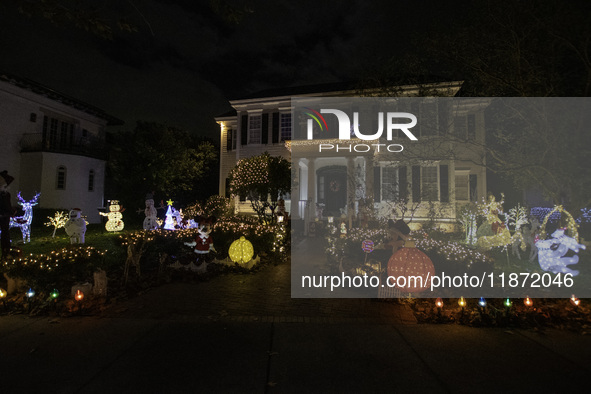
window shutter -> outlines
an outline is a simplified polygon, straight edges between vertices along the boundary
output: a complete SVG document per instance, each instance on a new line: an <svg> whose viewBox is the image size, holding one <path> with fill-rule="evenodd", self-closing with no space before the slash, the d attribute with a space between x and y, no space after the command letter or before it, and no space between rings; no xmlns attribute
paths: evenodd
<svg viewBox="0 0 591 394"><path fill-rule="evenodd" d="M476 201L478 197L477 188L478 185L477 180L478 178L476 174L470 174L469 177L470 198L470 202L471 201L475 202Z"/></svg>
<svg viewBox="0 0 591 394"><path fill-rule="evenodd" d="M374 193L374 202L381 202L381 167L377 166L379 167L374 167L374 179L373 183Z"/></svg>
<svg viewBox="0 0 591 394"><path fill-rule="evenodd" d="M439 101L438 112L438 118L439 124L438 128L439 130L439 134L441 135L449 133L449 106L447 101Z"/></svg>
<svg viewBox="0 0 591 394"><path fill-rule="evenodd" d="M227 128L226 131L226 151L231 151L232 149L232 132L233 132L231 128Z"/></svg>
<svg viewBox="0 0 591 394"><path fill-rule="evenodd" d="M268 144L268 131L269 133L268 127L269 119L269 115L268 113L264 113L262 117L261 134L261 143L264 144Z"/></svg>
<svg viewBox="0 0 591 394"><path fill-rule="evenodd" d="M476 121L475 116L474 114L470 114L468 115L467 116L467 133L468 139L473 140L476 138Z"/></svg>
<svg viewBox="0 0 591 394"><path fill-rule="evenodd" d="M404 166L398 168L398 173L399 191L399 195L402 200L406 199L408 195L408 189L407 172L407 168L408 167Z"/></svg>
<svg viewBox="0 0 591 394"><path fill-rule="evenodd" d="M275 111L272 115L272 143L274 144L279 143L279 113Z"/></svg>
<svg viewBox="0 0 591 394"><path fill-rule="evenodd" d="M245 145L247 144L248 132L248 115L242 115L241 122L241 145Z"/></svg>
<svg viewBox="0 0 591 394"><path fill-rule="evenodd" d="M412 201L415 202L420 202L421 200L421 170L420 166L412 166Z"/></svg>
<svg viewBox="0 0 591 394"><path fill-rule="evenodd" d="M449 202L449 182L448 169L448 165L440 165L440 201L443 202Z"/></svg>

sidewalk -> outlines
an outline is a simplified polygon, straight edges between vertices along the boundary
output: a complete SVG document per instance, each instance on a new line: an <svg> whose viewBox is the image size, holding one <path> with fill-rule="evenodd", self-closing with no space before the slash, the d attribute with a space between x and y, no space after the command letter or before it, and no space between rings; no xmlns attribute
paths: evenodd
<svg viewBox="0 0 591 394"><path fill-rule="evenodd" d="M183 392L323 393L364 392L490 393L509 392L583 392L588 390L591 367L591 337L551 329L540 334L532 331L472 328L453 325L416 325L408 311L401 305L365 299L290 299L290 265L281 263L254 274L221 276L204 283L173 283L161 286L126 302L115 305L102 316L60 319L0 316L0 390L11 393L52 392L135 392L158 393ZM312 264L322 264L321 256Z"/></svg>

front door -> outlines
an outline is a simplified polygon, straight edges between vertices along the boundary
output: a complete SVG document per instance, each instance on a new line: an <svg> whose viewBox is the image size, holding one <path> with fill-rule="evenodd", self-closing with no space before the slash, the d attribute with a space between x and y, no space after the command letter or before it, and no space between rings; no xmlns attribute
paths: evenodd
<svg viewBox="0 0 591 394"><path fill-rule="evenodd" d="M317 179L318 183L317 187L318 195L318 201L325 204L323 216L341 216L341 209L346 208L347 194L347 173L346 166L330 166L328 167L323 167L317 171Z"/></svg>

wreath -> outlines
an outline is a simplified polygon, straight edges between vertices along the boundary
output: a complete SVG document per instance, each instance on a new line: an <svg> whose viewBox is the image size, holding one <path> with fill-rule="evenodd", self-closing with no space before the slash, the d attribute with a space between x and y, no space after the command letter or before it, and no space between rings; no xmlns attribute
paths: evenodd
<svg viewBox="0 0 591 394"><path fill-rule="evenodd" d="M340 183L338 181L334 180L330 182L330 190L333 192L338 192L340 189Z"/></svg>

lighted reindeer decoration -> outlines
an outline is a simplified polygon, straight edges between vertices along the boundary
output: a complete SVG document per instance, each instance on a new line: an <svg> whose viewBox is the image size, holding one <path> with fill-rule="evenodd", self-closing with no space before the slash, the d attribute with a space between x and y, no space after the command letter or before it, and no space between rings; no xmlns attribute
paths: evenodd
<svg viewBox="0 0 591 394"><path fill-rule="evenodd" d="M28 201L24 200L21 195L21 192L18 192L17 196L18 200L18 204L21 205L23 210L24 210L24 214L21 216L14 217L10 219L10 228L15 227L19 227L21 231L23 239L23 243L30 242L30 227L32 220L33 215L32 211L33 207L38 204L38 199L41 193L36 193L34 198Z"/></svg>

